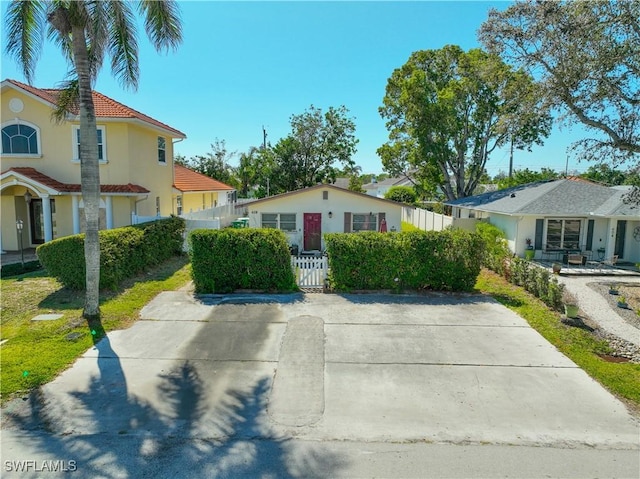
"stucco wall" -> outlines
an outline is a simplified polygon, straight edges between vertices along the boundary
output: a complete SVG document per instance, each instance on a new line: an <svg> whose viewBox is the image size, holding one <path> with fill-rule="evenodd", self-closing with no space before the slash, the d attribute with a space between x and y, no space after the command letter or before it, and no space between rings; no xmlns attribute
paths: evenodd
<svg viewBox="0 0 640 479"><path fill-rule="evenodd" d="M156 197L160 198L160 215L167 216L174 212L172 203L173 167L173 140L162 131L140 124L98 118L97 125L105 128L103 138L106 163L100 163L100 174L101 184L124 185L130 183L142 186L150 191L146 199L144 195L129 197L113 196L113 227L128 225L131 221L131 212L137 209L139 216L154 216L156 212ZM74 127L79 125L78 121L56 123L51 120L51 107L46 104L10 87L5 87L2 93L1 111L3 126L16 119L35 127L39 132L39 151L37 155L2 155L2 172L14 167L32 167L44 174L63 183L80 184L80 164L75 157ZM2 214L2 234L3 248L14 250L18 248L15 238L15 199L25 193L3 183L0 210ZM56 207L54 238L73 234L71 199L68 195L55 196ZM165 163L158 162L158 135L165 138ZM23 103L22 111L12 112L8 103L15 98ZM208 204L212 204L209 195Z"/></svg>
<svg viewBox="0 0 640 479"><path fill-rule="evenodd" d="M287 233L291 244L303 245L303 219L304 213L321 213L321 233L338 232L344 232L344 216L346 212L354 214L372 213L376 214L384 212L388 231L393 228L400 232L401 220L401 205L379 200L367 195L355 195L332 188L328 189L319 188L273 198L268 201L245 205L251 227L261 227L261 213L296 213L296 232ZM328 191L328 198L323 200L323 191Z"/></svg>

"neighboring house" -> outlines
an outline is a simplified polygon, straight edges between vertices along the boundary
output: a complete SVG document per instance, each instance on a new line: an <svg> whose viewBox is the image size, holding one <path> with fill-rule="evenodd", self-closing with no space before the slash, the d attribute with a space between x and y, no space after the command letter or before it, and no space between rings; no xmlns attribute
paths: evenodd
<svg viewBox="0 0 640 479"><path fill-rule="evenodd" d="M379 182L375 181L366 184L362 187L368 195L380 198L384 198L386 193L394 186L406 186L413 187L414 185L413 181L407 176L402 177L388 178Z"/></svg>
<svg viewBox="0 0 640 479"><path fill-rule="evenodd" d="M624 204L623 197L630 187L605 187L579 178L572 177L565 179L536 182L456 200L446 203L453 207L452 216L462 218L474 218L487 221L504 231L511 251L522 257L526 248L526 239L531 239L538 258L542 258L546 253L554 253L566 250L580 250L593 260L609 259L616 255L620 261L640 262L640 205Z"/></svg>
<svg viewBox="0 0 640 479"><path fill-rule="evenodd" d="M194 211L198 211L213 208L231 203L235 201L236 190L232 187L212 178L192 170L181 165L175 164L174 169L175 173L173 186L174 190L173 195L173 213L177 215Z"/></svg>
<svg viewBox="0 0 640 479"><path fill-rule="evenodd" d="M301 251L324 250L323 234L334 232L383 231L399 231L401 226L401 212L403 205L397 202L373 197L327 184L323 184L270 197L244 203L240 207L249 219L249 227L268 227L277 228L288 234L290 245L297 245Z"/></svg>
<svg viewBox="0 0 640 479"><path fill-rule="evenodd" d="M22 238L24 247L34 246L50 240L84 231L83 203L80 188L79 133L79 116L71 113L63 123L52 121L51 115L59 90L36 88L14 80L6 80L1 83L2 152L0 211L2 218L1 236L2 248L15 251L20 247L16 225L21 220L23 227ZM132 212L141 216L167 216L172 213L173 175L173 141L186 138L183 133L173 128L97 92L93 92L98 131L101 188L100 211L100 228L114 228L131 224Z"/></svg>
<svg viewBox="0 0 640 479"><path fill-rule="evenodd" d="M345 189L349 189L350 182L350 178L346 177L338 177L340 178L336 178L332 185Z"/></svg>

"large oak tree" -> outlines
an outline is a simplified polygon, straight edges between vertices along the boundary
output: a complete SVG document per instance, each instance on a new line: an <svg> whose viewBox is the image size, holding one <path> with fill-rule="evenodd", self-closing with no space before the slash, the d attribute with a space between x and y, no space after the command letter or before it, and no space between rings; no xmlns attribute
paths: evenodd
<svg viewBox="0 0 640 479"><path fill-rule="evenodd" d="M321 183L331 182L335 180L339 167L352 170L356 167L352 157L356 150L355 124L346 107L342 106L338 108L331 107L325 112L313 105L303 113L290 117L291 131L288 136L278 141L272 150L274 167L271 180L271 193L291 191Z"/></svg>
<svg viewBox="0 0 640 479"><path fill-rule="evenodd" d="M582 123L594 136L580 141L575 145L580 157L599 161L608 160L614 165L629 159L636 164L640 148L640 0L599 1L519 1L503 11L491 10L488 19L480 28L480 39L488 50L497 53L510 64L527 69L540 82L546 103L562 112L564 121Z"/></svg>
<svg viewBox="0 0 640 479"><path fill-rule="evenodd" d="M439 50L426 50L413 53L405 64L394 71L388 81L380 113L386 122L390 140L377 150L385 169L393 175L405 174L410 171L424 184L438 185L448 200L472 195L485 171L485 166L492 153L501 147L511 144L518 149L528 148L535 143L540 144L550 131L551 118L541 106L536 86L529 75L511 68L495 56L476 48L465 53L459 46L448 45Z"/></svg>

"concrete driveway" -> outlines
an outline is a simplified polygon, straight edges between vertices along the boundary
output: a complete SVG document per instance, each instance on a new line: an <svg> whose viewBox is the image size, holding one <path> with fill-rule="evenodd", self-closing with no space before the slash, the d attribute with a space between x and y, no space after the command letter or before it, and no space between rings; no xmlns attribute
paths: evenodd
<svg viewBox="0 0 640 479"><path fill-rule="evenodd" d="M29 398L9 403L3 410L2 447L2 477L68 477L72 468L76 477L496 477L637 477L640 470L639 423L619 402L507 308L484 296L435 294L424 296L372 295L246 295L194 297L188 292L164 292L143 309L142 320L127 330L112 332L57 379Z"/></svg>

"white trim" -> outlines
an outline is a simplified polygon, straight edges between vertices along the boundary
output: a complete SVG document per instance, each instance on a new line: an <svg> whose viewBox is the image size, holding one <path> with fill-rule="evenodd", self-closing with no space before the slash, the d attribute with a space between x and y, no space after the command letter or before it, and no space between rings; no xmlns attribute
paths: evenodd
<svg viewBox="0 0 640 479"><path fill-rule="evenodd" d="M79 153L79 145L77 141L77 136L80 129L80 125L72 125L72 157L71 162L80 164ZM100 130L102 133L102 150L103 158L98 162L101 164L107 164L108 162L107 150L106 129L105 125L97 125L97 130Z"/></svg>
<svg viewBox="0 0 640 479"><path fill-rule="evenodd" d="M2 153L2 157L8 157L12 158L16 157L37 158L42 158L41 132L39 127L35 124L28 121L22 120L16 117L12 119L4 122L0 125L0 133L6 126L17 125L25 125L30 127L34 129L36 133L36 138L38 153L35 154L31 153Z"/></svg>
<svg viewBox="0 0 640 479"><path fill-rule="evenodd" d="M13 170L8 170L1 175L0 176L0 180L3 180L14 175L13 181L2 183L0 187L0 191L8 187L17 186L23 186L36 191L40 195L43 191L48 194L53 196L65 194L43 184L33 180Z"/></svg>
<svg viewBox="0 0 640 479"><path fill-rule="evenodd" d="M169 162L168 163L167 154L167 148L166 146L167 142L165 137L160 135L156 138L158 143L156 152L158 165L165 166L167 166ZM164 152L164 161L160 161L160 153L161 149L159 143L161 138L164 142L164 146L162 149Z"/></svg>

